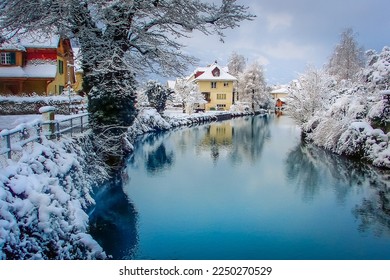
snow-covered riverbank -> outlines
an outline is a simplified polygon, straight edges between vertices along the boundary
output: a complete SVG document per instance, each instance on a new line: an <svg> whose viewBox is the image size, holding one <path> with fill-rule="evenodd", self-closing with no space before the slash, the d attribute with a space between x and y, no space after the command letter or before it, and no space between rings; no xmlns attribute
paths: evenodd
<svg viewBox="0 0 390 280"><path fill-rule="evenodd" d="M201 113L195 113L190 115L176 110L166 110L162 117L154 108L143 108L139 113L133 125L128 130L128 137L130 142L133 142L137 136L150 132L172 129L183 126L190 126L198 124L222 120L252 114L250 113L238 112L212 111ZM267 114L267 111L263 110L261 111L255 113L257 114Z"/></svg>

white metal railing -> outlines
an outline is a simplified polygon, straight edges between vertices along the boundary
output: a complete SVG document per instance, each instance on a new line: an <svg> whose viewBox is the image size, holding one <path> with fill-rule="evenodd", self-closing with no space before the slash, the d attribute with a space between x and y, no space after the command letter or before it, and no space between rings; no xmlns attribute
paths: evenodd
<svg viewBox="0 0 390 280"><path fill-rule="evenodd" d="M41 142L43 136L52 139L60 139L62 135L68 134L72 137L76 134L83 133L89 126L88 117L89 113L86 113L60 120L41 121L37 121L33 123L19 125L13 129L5 129L0 132L0 155L6 155L8 159L12 158L13 153L22 151L22 150L28 143L35 142Z"/></svg>

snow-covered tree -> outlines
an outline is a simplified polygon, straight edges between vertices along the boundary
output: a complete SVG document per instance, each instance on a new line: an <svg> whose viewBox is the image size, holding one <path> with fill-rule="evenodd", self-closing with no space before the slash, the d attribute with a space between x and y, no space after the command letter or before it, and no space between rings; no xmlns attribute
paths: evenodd
<svg viewBox="0 0 390 280"><path fill-rule="evenodd" d="M290 85L286 103L286 109L288 113L299 125L303 125L309 121L315 114L317 112L324 109L328 106L333 95L333 91L334 81L332 77L328 75L325 71L309 67L309 69Z"/></svg>
<svg viewBox="0 0 390 280"><path fill-rule="evenodd" d="M357 74L364 66L364 53L362 47L359 47L354 34L353 30L349 28L342 32L339 44L336 46L334 51L330 58L327 68L329 74L335 76L339 80L350 80L355 79Z"/></svg>
<svg viewBox="0 0 390 280"><path fill-rule="evenodd" d="M3 0L0 4L0 26L2 41L6 40L18 33L38 31L70 37L79 44L82 55L82 67L85 75L84 88L88 92L92 105L89 109L93 116L92 120L96 129L103 125L131 125L136 115L133 75L149 71L157 71L161 74L176 74L185 70L188 62L195 60L181 51L182 45L179 39L187 36L190 32L197 30L207 35L216 34L223 40L225 29L238 27L241 21L254 18L247 11L247 7L237 4L235 0L224 0L218 5L209 1L191 0L145 0L135 1L101 0L90 1L80 0ZM104 105L98 106L101 100Z"/></svg>
<svg viewBox="0 0 390 280"><path fill-rule="evenodd" d="M159 82L155 81L149 81L146 85L145 94L147 95L150 106L151 106L157 110L157 112L161 114L165 109L167 100L169 99L172 94L171 90L161 85Z"/></svg>
<svg viewBox="0 0 390 280"><path fill-rule="evenodd" d="M175 99L182 103L183 107L183 112L185 112L191 114L194 110L195 106L199 105L206 104L207 102L204 97L201 93L197 84L191 81L189 81L185 79L178 79L175 86L175 91L176 97Z"/></svg>
<svg viewBox="0 0 390 280"><path fill-rule="evenodd" d="M250 103L253 111L257 108L266 108L269 106L271 97L267 89L262 66L257 62L255 62L248 67L239 77L238 92L239 90L239 101L246 102Z"/></svg>
<svg viewBox="0 0 390 280"><path fill-rule="evenodd" d="M243 73L246 67L246 61L244 56L237 53L238 52L233 52L230 57L228 63L228 72L232 75L236 77L240 74Z"/></svg>
<svg viewBox="0 0 390 280"><path fill-rule="evenodd" d="M374 93L379 90L383 90L390 89L390 47L386 46L382 50L380 54L377 54L375 50L370 50L366 52L367 60L367 64L363 72L363 82L367 83L368 90Z"/></svg>
<svg viewBox="0 0 390 280"><path fill-rule="evenodd" d="M228 66L228 70L229 74L230 74L237 78L243 73L246 67L246 61L244 56L239 54L238 53L234 51L231 55L229 59ZM235 102L239 100L238 91L238 85L239 81L237 80L233 82L234 99L233 101Z"/></svg>
<svg viewBox="0 0 390 280"><path fill-rule="evenodd" d="M368 98L375 101L368 113L368 118L373 125L381 127L387 132L390 130L389 102L379 93L386 90L389 91L390 87L390 47L384 47L379 55L374 50L367 51L367 67L363 70L362 81L364 82Z"/></svg>

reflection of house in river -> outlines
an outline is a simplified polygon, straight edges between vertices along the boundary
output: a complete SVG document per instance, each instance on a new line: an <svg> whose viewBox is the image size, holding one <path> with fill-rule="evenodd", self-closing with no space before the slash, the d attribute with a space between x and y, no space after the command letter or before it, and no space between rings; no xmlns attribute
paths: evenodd
<svg viewBox="0 0 390 280"><path fill-rule="evenodd" d="M206 145L209 146L215 144L222 146L230 146L232 143L233 129L230 123L226 122L227 123L222 123L217 125L213 125L208 127L205 137L202 142L202 145Z"/></svg>
<svg viewBox="0 0 390 280"><path fill-rule="evenodd" d="M216 125L212 125L207 128L207 131L200 145L206 149L206 150L210 149L212 158L216 161L220 156L220 151L229 152L228 148L232 146L233 128L229 121L225 123L221 123Z"/></svg>

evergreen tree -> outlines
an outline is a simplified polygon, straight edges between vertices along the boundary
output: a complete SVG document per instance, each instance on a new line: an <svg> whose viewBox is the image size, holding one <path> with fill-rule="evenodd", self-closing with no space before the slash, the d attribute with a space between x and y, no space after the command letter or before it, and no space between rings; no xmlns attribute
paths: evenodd
<svg viewBox="0 0 390 280"><path fill-rule="evenodd" d="M146 93L150 105L157 110L157 112L161 114L165 110L166 106L166 102L168 101L172 94L171 90L162 86L159 82L155 81L149 81L146 86Z"/></svg>

